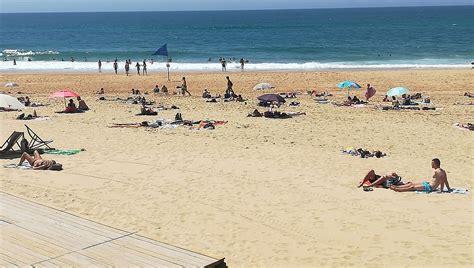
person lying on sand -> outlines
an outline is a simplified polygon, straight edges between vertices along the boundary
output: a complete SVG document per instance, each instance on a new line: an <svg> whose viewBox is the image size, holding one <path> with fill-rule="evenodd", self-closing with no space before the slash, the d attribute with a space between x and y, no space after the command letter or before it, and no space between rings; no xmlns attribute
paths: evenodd
<svg viewBox="0 0 474 268"><path fill-rule="evenodd" d="M428 193L435 191L439 186L442 193L443 192L445 184L448 191L451 191L445 170L440 168L440 159L434 158L431 163L432 168L434 169L434 173L433 178L430 182L426 181L418 182L420 183L415 183L409 182L403 185L391 185L390 188L391 189L398 192L417 191L422 191Z"/></svg>
<svg viewBox="0 0 474 268"><path fill-rule="evenodd" d="M37 150L35 150L32 156L25 152L23 153L21 157L18 166L22 165L25 160L36 170L46 170L56 164L57 163L53 160L48 160L42 159L42 158Z"/></svg>
<svg viewBox="0 0 474 268"><path fill-rule="evenodd" d="M474 93L466 92L465 91L464 96L471 98L474 98Z"/></svg>
<svg viewBox="0 0 474 268"><path fill-rule="evenodd" d="M385 188L389 188L392 185L403 185L403 183L400 176L393 172L383 176L379 175L376 174L374 170L370 170L364 178L359 184L358 187L364 186L365 187L372 187L381 186Z"/></svg>
<svg viewBox="0 0 474 268"><path fill-rule="evenodd" d="M460 128L462 128L472 131L474 131L474 124L470 123L463 124L461 123L457 123L454 125Z"/></svg>
<svg viewBox="0 0 474 268"><path fill-rule="evenodd" d="M248 114L248 117L262 117L263 115L262 113L257 110L259 109L255 109L253 112Z"/></svg>

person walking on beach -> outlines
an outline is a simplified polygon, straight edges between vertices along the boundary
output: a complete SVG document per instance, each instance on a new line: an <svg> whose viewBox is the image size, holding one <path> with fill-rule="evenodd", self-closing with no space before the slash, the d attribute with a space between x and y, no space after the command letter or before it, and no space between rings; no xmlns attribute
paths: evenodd
<svg viewBox="0 0 474 268"><path fill-rule="evenodd" d="M245 60L242 58L240 60L241 70L244 71Z"/></svg>
<svg viewBox="0 0 474 268"><path fill-rule="evenodd" d="M147 74L147 69L146 60L143 60L143 67L142 71L143 75Z"/></svg>
<svg viewBox="0 0 474 268"><path fill-rule="evenodd" d="M190 97L191 95L187 88L187 83L185 77L182 77L182 81L181 90L183 97L187 92L189 95Z"/></svg>
<svg viewBox="0 0 474 268"><path fill-rule="evenodd" d="M129 63L126 59L125 67L125 71L127 76L129 75L130 65L129 67Z"/></svg>
<svg viewBox="0 0 474 268"><path fill-rule="evenodd" d="M227 81L227 87L225 95L226 98L234 97L235 95L234 91L233 90L233 84L229 77L229 76L226 77Z"/></svg>
<svg viewBox="0 0 474 268"><path fill-rule="evenodd" d="M221 62L222 67L222 71L225 72L226 72L226 66L227 64L225 58L223 58Z"/></svg>
<svg viewBox="0 0 474 268"><path fill-rule="evenodd" d="M117 60L115 60L113 64L113 69L114 67L115 74L117 74L118 66Z"/></svg>
<svg viewBox="0 0 474 268"><path fill-rule="evenodd" d="M102 63L100 59L99 58L98 65L99 72L101 72Z"/></svg>
<svg viewBox="0 0 474 268"><path fill-rule="evenodd" d="M137 70L137 74L140 75L140 65L138 61L135 66Z"/></svg>
<svg viewBox="0 0 474 268"><path fill-rule="evenodd" d="M368 100L375 95L376 91L374 87L373 87L369 84L367 84L367 89L365 94L366 100L366 101L370 101Z"/></svg>

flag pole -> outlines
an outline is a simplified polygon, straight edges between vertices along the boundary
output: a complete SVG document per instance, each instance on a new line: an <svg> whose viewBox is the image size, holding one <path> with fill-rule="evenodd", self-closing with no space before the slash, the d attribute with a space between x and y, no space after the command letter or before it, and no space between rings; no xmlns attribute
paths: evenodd
<svg viewBox="0 0 474 268"><path fill-rule="evenodd" d="M167 68L167 79L169 83L170 80L170 66L169 59L168 57L166 66Z"/></svg>

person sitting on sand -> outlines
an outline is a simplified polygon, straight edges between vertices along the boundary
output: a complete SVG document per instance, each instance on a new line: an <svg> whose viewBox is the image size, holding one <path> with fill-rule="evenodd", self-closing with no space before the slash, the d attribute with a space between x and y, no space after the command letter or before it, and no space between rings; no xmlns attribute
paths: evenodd
<svg viewBox="0 0 474 268"><path fill-rule="evenodd" d="M385 102L390 102L390 100L388 96L389 95L385 95L382 101Z"/></svg>
<svg viewBox="0 0 474 268"><path fill-rule="evenodd" d="M23 153L21 157L18 166L22 165L25 160L36 170L46 170L57 163L53 160L48 160L42 159L42 158L37 150L35 150L32 156L25 152Z"/></svg>
<svg viewBox="0 0 474 268"><path fill-rule="evenodd" d="M146 102L142 102L141 112L140 115L157 115L157 112L152 109L153 108L148 108L145 103Z"/></svg>
<svg viewBox="0 0 474 268"><path fill-rule="evenodd" d="M394 185L390 186L390 190L391 189L398 192L417 191L422 191L428 193L435 191L439 186L441 192L443 192L445 184L448 191L451 191L445 170L440 168L440 161L437 157L431 160L431 165L434 170L434 174L432 178L434 178L430 182L426 181L418 182L420 183L415 183L409 182L403 185Z"/></svg>
<svg viewBox="0 0 474 268"><path fill-rule="evenodd" d="M358 187L372 187L381 186L385 188L389 188L391 184L392 185L402 185L401 177L394 172L392 172L388 174L383 176L379 175L376 174L374 170L370 170L361 182L359 183Z"/></svg>
<svg viewBox="0 0 474 268"><path fill-rule="evenodd" d="M392 104L393 108L398 108L400 107L400 103L399 102L395 97L394 95L392 98Z"/></svg>
<svg viewBox="0 0 474 268"><path fill-rule="evenodd" d="M160 91L160 89L158 85L157 84L153 90L154 93L159 93Z"/></svg>
<svg viewBox="0 0 474 268"><path fill-rule="evenodd" d="M100 95L105 94L104 88L101 88L100 90L95 93L98 94L102 94Z"/></svg>
<svg viewBox="0 0 474 268"><path fill-rule="evenodd" d="M164 94L168 94L168 89L164 84L161 90L162 93Z"/></svg>
<svg viewBox="0 0 474 268"><path fill-rule="evenodd" d="M202 94L202 98L212 98L211 94L210 93L207 88L205 89L204 90Z"/></svg>
<svg viewBox="0 0 474 268"><path fill-rule="evenodd" d="M82 100L80 96L77 97L78 104L78 108L81 110L85 111L89 110L89 108L85 102L86 101Z"/></svg>
<svg viewBox="0 0 474 268"><path fill-rule="evenodd" d="M74 99L70 99L68 104L65 110L65 113L76 113L77 111L76 105L75 104L73 100Z"/></svg>
<svg viewBox="0 0 474 268"><path fill-rule="evenodd" d="M24 105L26 106L30 106L31 104L31 102L28 96L25 97Z"/></svg>

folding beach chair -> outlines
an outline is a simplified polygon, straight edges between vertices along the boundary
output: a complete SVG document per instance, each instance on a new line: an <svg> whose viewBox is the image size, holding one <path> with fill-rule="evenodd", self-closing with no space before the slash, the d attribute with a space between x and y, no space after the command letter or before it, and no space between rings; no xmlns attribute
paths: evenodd
<svg viewBox="0 0 474 268"><path fill-rule="evenodd" d="M48 148L48 149L52 149L51 148L48 144L53 142L53 140L48 140L46 141L44 140L40 137L30 128L25 124L28 134L31 138L31 140L28 145L28 149L30 150L34 150L40 148L44 146Z"/></svg>
<svg viewBox="0 0 474 268"><path fill-rule="evenodd" d="M14 131L10 136L4 143L0 148L3 148L0 152L6 152L11 150L14 151L13 146L14 148L15 144L20 148L20 150L26 149L27 148L22 148L20 140L24 139L24 132L18 132Z"/></svg>

